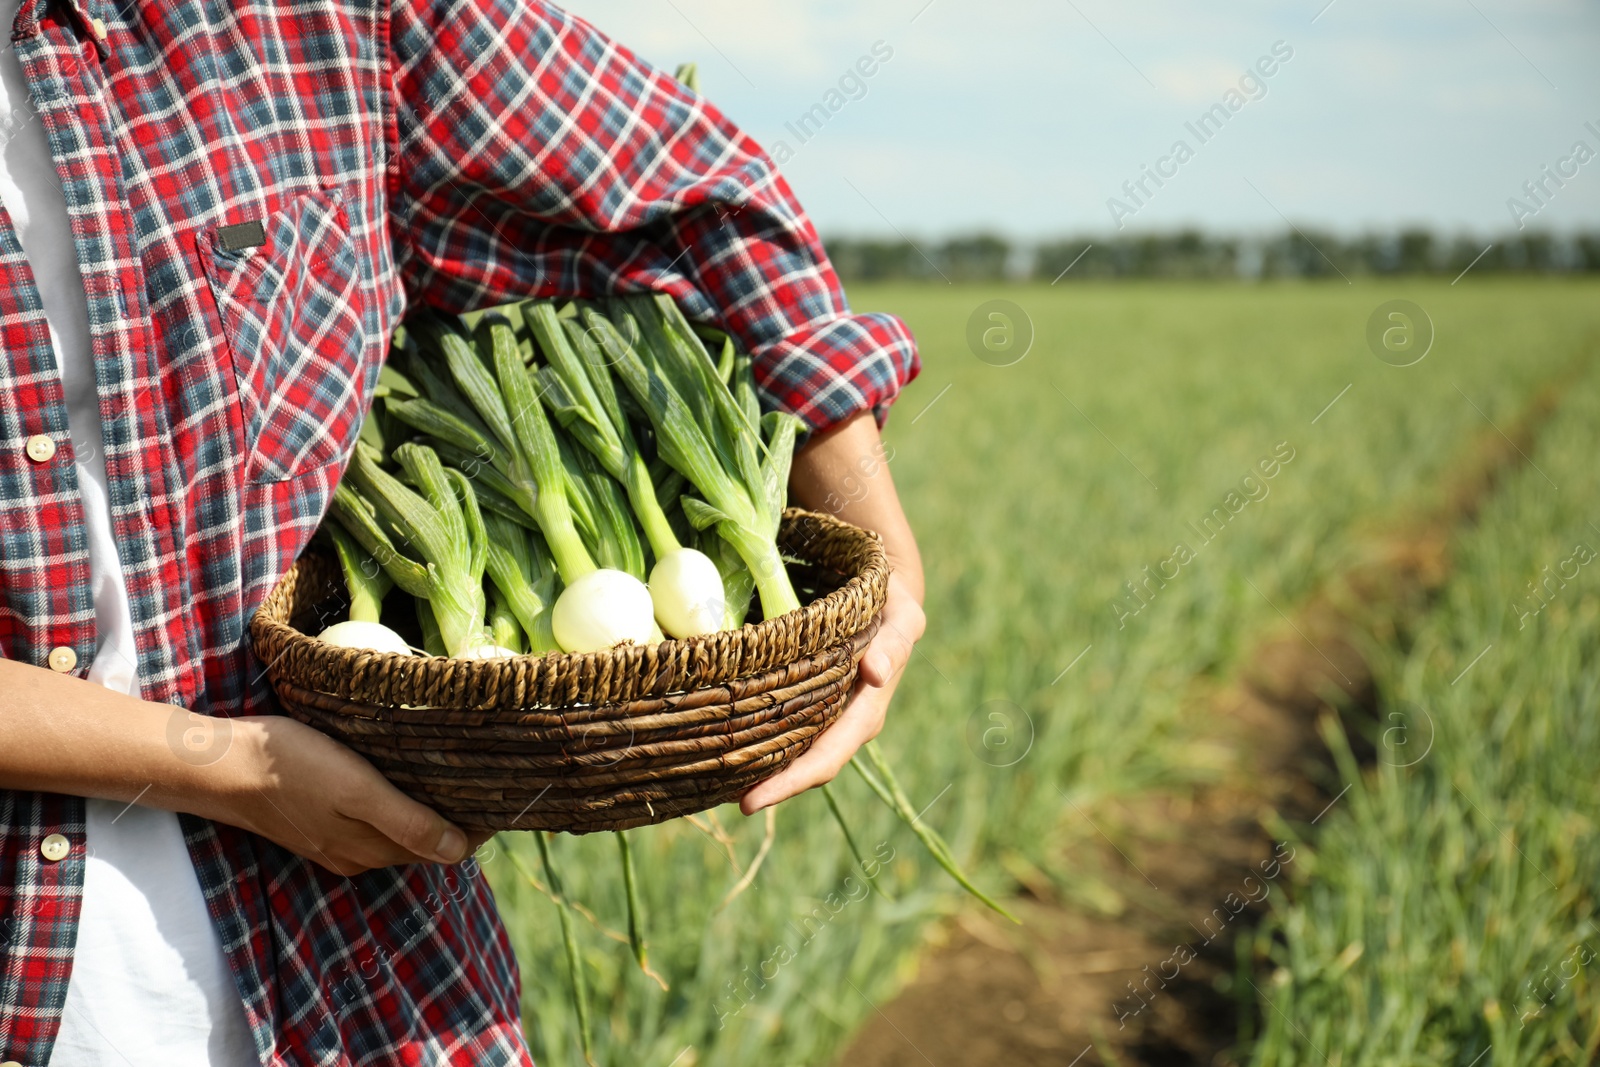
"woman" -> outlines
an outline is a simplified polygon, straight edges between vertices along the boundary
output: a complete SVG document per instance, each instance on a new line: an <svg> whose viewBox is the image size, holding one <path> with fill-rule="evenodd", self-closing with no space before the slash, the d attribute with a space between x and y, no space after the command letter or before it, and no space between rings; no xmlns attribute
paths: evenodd
<svg viewBox="0 0 1600 1067"><path fill-rule="evenodd" d="M765 154L710 106L563 11L529 0L398 0L386 11L339 0L294 5L5 0L14 45L0 59L6 97L0 219L0 922L0 1064L526 1063L515 962L466 836L327 737L279 715L243 636L246 622L316 529L354 441L392 330L413 306L454 312L524 298L656 289L733 331L755 356L764 403L796 412L813 431L793 470L792 499L881 531L896 567L885 621L848 712L802 759L743 798L748 814L829 779L876 730L922 625L920 561L878 450L878 421L918 364L909 333L892 317L850 314L812 228Z"/></svg>

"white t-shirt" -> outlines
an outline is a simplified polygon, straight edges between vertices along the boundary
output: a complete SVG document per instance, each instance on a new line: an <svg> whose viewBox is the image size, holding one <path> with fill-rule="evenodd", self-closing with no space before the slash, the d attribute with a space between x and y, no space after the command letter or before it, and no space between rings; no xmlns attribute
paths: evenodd
<svg viewBox="0 0 1600 1067"><path fill-rule="evenodd" d="M88 853L80 923L62 1023L51 1061L52 1067L242 1067L259 1063L237 990L206 906L175 814L138 805L90 799L87 814ZM64 385L77 476L85 509L98 646L88 678L120 692L137 693L137 655L125 585L112 531L87 306L62 190L40 120L33 114L18 57L8 41L0 55L0 194L37 280ZM18 12L19 0L0 0L0 28L9 30Z"/></svg>

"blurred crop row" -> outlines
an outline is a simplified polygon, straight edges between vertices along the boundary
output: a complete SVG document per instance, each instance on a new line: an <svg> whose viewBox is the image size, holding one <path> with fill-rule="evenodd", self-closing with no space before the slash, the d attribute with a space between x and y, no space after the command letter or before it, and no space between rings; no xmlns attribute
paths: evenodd
<svg viewBox="0 0 1600 1067"><path fill-rule="evenodd" d="M1299 883L1258 938L1273 977L1260 986L1262 1036L1254 1061L1259 1067L1326 1062L1344 1065L1545 1065L1594 1062L1600 1045L1600 773L1600 478L1593 460L1600 443L1600 368L1593 368L1568 397L1525 469L1491 501L1477 528L1459 538L1457 573L1407 647L1374 647L1385 699L1374 728L1378 758L1370 771L1357 767L1341 733L1330 737L1350 788L1300 852Z"/></svg>

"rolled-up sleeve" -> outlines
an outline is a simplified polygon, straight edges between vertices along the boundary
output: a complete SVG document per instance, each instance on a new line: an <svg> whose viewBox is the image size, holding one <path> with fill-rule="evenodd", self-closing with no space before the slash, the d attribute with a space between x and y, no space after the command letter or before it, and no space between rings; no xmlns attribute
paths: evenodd
<svg viewBox="0 0 1600 1067"><path fill-rule="evenodd" d="M764 405L794 413L816 432L871 409L881 424L893 399L920 369L915 343L904 323L891 315L853 314L813 227L769 156L712 105L574 16L538 0L399 0L391 7L391 80L394 126L388 175L395 249L408 299L453 312L536 295L561 298L650 290L671 293L692 318L724 327L751 352Z"/></svg>

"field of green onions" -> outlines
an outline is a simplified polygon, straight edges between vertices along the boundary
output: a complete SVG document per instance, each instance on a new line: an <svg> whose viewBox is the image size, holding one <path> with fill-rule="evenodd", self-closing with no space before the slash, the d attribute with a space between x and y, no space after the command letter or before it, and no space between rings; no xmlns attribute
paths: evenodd
<svg viewBox="0 0 1600 1067"><path fill-rule="evenodd" d="M1525 466L1457 543L1457 574L1405 649L1379 649L1376 659L1387 700L1380 710L1379 760L1369 774L1354 766L1341 736L1332 738L1349 787L1295 864L1304 881L1259 936L1276 969L1265 985L1256 1064L1591 1064L1600 1048L1600 985L1594 964L1600 943L1600 583L1600 471L1600 372L1577 383Z"/></svg>
<svg viewBox="0 0 1600 1067"><path fill-rule="evenodd" d="M1197 745L1196 696L1234 667L1243 651L1323 578L1347 567L1363 535L1429 506L1442 490L1440 477L1479 434L1509 422L1538 387L1594 351L1600 292L1590 283L1469 280L1455 286L1429 282L1299 286L1167 285L855 288L855 306L901 314L917 333L926 365L889 420L890 462L927 561L929 625L880 742L924 822L941 832L982 888L1004 893L1019 874L1050 881L1065 900L1114 910L1115 890L1066 856L1094 832L1079 813L1154 786L1202 780L1221 771ZM610 835L551 840L563 897L583 906L573 923L594 1061L609 1066L827 1065L856 1027L907 980L936 920L970 904L856 774L846 773L833 788L857 848L849 848L823 794L811 793L747 822L732 808L629 833L649 971L630 949L627 893ZM541 1064L582 1064L582 1041L557 906L532 835L501 835L482 854L522 962L526 1029ZM1558 753L1555 733L1521 737L1529 765L1461 779L1496 822L1511 828L1510 797L1493 792L1509 773L1529 776L1522 817L1547 827L1586 826L1594 808L1553 809L1543 797L1576 799L1575 752ZM1396 297L1422 306L1435 334L1424 359L1400 368L1368 348L1369 318ZM1307 939L1290 928L1292 1003L1348 1021L1336 995L1315 984L1352 938ZM1412 1007L1485 1020L1485 996L1452 998L1446 983L1455 949L1445 934L1421 934L1409 951L1435 958L1440 987ZM1591 902L1552 894L1548 940L1519 945L1557 961ZM1593 854L1565 851L1540 860L1558 885L1573 885L1570 866L1594 874ZM1519 656L1489 654L1475 685L1510 684ZM1556 564L1571 551L1538 535L1515 547L1518 557ZM1462 862L1502 872L1482 823ZM1008 321L1018 343L999 354L967 340ZM1392 920L1357 916L1370 966ZM1521 1000L1497 991L1506 1027L1516 1028ZM1514 735L1510 704L1478 722ZM1262 1049L1299 1047L1294 1029L1269 1033ZM1503 603L1476 607L1485 629L1503 623ZM1384 1013L1391 994L1373 976L1367 1003ZM1469 638L1440 630L1452 658ZM1583 479L1574 473L1569 507L1581 508ZM1503 865L1503 876L1532 888L1527 872ZM1523 899L1506 889L1472 906ZM1461 923L1481 932L1489 917L1473 913ZM1478 970L1470 937L1461 968ZM1274 1063L1303 1062L1299 1052L1279 1051ZM1427 1032L1417 1015L1393 1023Z"/></svg>

